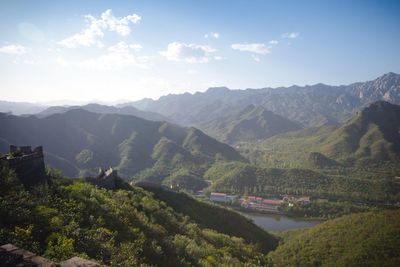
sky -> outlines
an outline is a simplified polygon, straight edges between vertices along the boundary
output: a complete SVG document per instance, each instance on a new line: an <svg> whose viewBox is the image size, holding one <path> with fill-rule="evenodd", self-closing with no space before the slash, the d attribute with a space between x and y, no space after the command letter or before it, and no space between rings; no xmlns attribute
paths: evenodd
<svg viewBox="0 0 400 267"><path fill-rule="evenodd" d="M33 102L70 101L92 102L97 101L110 103L137 100L148 97L155 99L165 94L204 91L209 87L222 86L237 89L273 87L322 83L336 85L371 80L387 72L400 73L400 1L371 0L333 1L290 1L286 0L268 1L237 0L201 1L161 1L146 0L104 1L96 0L42 1L0 0L0 100Z"/></svg>

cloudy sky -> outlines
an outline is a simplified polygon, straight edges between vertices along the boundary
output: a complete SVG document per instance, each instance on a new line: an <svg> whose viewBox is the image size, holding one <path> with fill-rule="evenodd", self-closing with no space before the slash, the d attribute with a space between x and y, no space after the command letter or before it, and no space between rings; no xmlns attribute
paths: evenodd
<svg viewBox="0 0 400 267"><path fill-rule="evenodd" d="M246 0L206 1L163 1L141 0L111 1L80 0L57 1L1 0L0 5L0 100L45 102L56 100L101 101L136 100L146 97L157 98L164 94L203 91L212 86L227 86L231 88L257 88L312 84L320 82L331 84L344 84L372 79L389 71L400 73L400 1L371 1L367 0L343 1L254 1Z"/></svg>

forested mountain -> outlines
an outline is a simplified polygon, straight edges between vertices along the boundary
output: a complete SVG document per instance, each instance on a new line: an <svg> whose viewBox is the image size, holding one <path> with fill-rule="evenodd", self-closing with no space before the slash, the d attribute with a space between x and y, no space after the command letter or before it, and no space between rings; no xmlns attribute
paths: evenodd
<svg viewBox="0 0 400 267"><path fill-rule="evenodd" d="M0 165L0 244L10 243L55 261L60 262L75 256L92 259L108 266L261 266L267 266L266 253L276 248L277 239L237 213L214 205L200 203L190 198L193 203L203 207L201 214L203 220L210 221L204 226L196 215L196 209L189 216L178 211L172 206L154 198L153 195L140 188L127 185L113 190L101 189L78 179L65 179L54 173L50 173L49 182L46 186L37 186L28 190L23 187L18 178L5 166ZM215 223L215 218L229 218L238 223L229 232L230 236L217 229L221 226ZM0 266L8 266L3 255L0 261Z"/></svg>
<svg viewBox="0 0 400 267"><path fill-rule="evenodd" d="M280 135L267 140L255 147L246 146L244 150L249 149L251 158L259 158L260 162L264 161L271 166L278 162L290 162L292 166L301 166L318 167L317 156L314 152L318 152L321 165L329 165L331 166L339 163L345 166L358 166L371 167L374 165L388 164L399 169L400 151L400 106L391 104L383 101L379 101L372 104L360 111L351 119L341 126L324 126L316 128L312 128L301 131ZM310 158L310 154L315 156Z"/></svg>
<svg viewBox="0 0 400 267"><path fill-rule="evenodd" d="M98 167L116 167L122 177L128 178L143 170L154 173L155 179L161 180L176 170L185 169L197 175L201 175L212 163L219 159L234 160L243 160L242 156L231 147L215 140L195 128L185 128L166 122L155 122L128 115L92 113L81 109L76 109L42 118L32 117L19 117L0 113L0 152L7 152L9 144L22 145L43 145L47 162L50 166L59 168L68 176L84 175L96 171Z"/></svg>
<svg viewBox="0 0 400 267"><path fill-rule="evenodd" d="M379 266L399 266L400 264L400 224L400 210L395 211L386 211L362 213L349 215L333 220L325 222L310 229L286 234L282 244L273 252L269 255L272 260L274 266L278 267L295 266L350 266L354 267Z"/></svg>
<svg viewBox="0 0 400 267"><path fill-rule="evenodd" d="M143 110L156 112L168 117L180 124L198 126L223 116L233 115L251 104L263 107L281 116L300 123L305 126L319 126L325 124L336 124L350 118L356 111L372 102L383 100L400 104L400 74L388 73L372 81L355 83L349 85L333 86L322 84L308 85L303 87L297 86L288 87L238 90L231 90L225 87L211 88L203 93L171 95L164 96L156 100L146 99L122 105L132 105Z"/></svg>
<svg viewBox="0 0 400 267"><path fill-rule="evenodd" d="M142 111L132 106L128 106L119 108L112 106L103 105L94 103L80 106L53 106L46 109L39 113L35 114L37 117L41 118L55 114L60 113L64 113L70 110L78 109L82 109L90 112L102 114L113 114L130 115L149 120L156 121L171 121L166 117L161 115L154 112L148 111Z"/></svg>
<svg viewBox="0 0 400 267"><path fill-rule="evenodd" d="M202 124L201 123L200 128L205 130L209 134L222 141L231 144L239 142L252 142L268 138L278 134L301 129L300 125L281 116L277 115L261 106L250 105L245 108L236 114L218 118Z"/></svg>

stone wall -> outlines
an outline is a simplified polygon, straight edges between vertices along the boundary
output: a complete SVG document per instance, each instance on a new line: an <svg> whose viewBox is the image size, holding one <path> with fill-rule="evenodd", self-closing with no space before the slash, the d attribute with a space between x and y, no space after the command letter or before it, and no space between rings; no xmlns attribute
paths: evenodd
<svg viewBox="0 0 400 267"><path fill-rule="evenodd" d="M14 154L17 150L23 154L21 156L11 157L6 155L1 157L0 160L6 162L10 168L14 170L17 176L23 184L27 187L47 182L47 178L44 161L43 150L41 146L36 148L33 150L28 146L22 147L18 149L14 146L10 146L10 152Z"/></svg>

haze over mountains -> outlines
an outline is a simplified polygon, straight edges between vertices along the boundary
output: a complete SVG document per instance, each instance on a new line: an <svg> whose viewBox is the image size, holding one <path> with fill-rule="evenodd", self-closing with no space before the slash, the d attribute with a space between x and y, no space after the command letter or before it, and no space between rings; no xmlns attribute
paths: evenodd
<svg viewBox="0 0 400 267"><path fill-rule="evenodd" d="M192 94L188 93L183 94L162 96L157 100L146 99L114 106L91 104L80 106L57 106L46 108L27 103L0 102L0 110L21 114L29 113L41 117L74 109L81 108L92 112L105 114L112 113L130 115L153 121L170 121L181 125L197 127L221 141L232 144L240 142L248 142L271 137L277 134L309 127L325 125L337 125L344 122L361 109L370 103L381 100L387 101L395 104L400 104L400 75L395 73L388 73L371 81L355 83L341 86L329 86L322 83L304 87L296 86L289 87L237 90L231 90L225 87L211 88L205 92Z"/></svg>
<svg viewBox="0 0 400 267"><path fill-rule="evenodd" d="M63 175L74 177L93 176L99 167L114 167L125 181L147 181L149 194L135 186L131 187L123 182L115 191L96 188L80 179L64 179L55 174L43 200L41 194L27 192L21 202L14 203L13 197L20 188L16 177L3 166L0 170L8 176L2 183L11 191L10 197L2 191L8 201L1 214L9 221L20 219L12 210L24 210L28 218L16 225L29 221L35 231L45 229L50 240L54 230L62 229L66 236L71 236L70 230L78 225L53 225L54 214L63 219L73 198L75 207L84 207L74 215L85 220L79 222L80 235L87 239L92 230L86 227L95 218L94 230L110 233L116 229L128 229L133 233L140 233L145 253L137 253L130 262L143 262L160 266L197 266L185 263L199 261L213 251L225 250L224 258L212 261L217 267L228 259L232 266L246 266L250 263L256 266L314 266L332 265L338 260L345 265L357 266L358 258L372 266L386 258L398 266L397 240L399 211L384 211L388 207L395 210L400 200L400 184L398 180L400 169L400 80L397 74L389 73L371 82L334 87L321 84L305 87L251 90L210 89L205 93L170 95L155 101L144 100L126 105L110 106L95 104L68 107L56 106L32 115L17 116L0 112L0 153L6 153L10 145L43 145L47 165L61 170ZM278 211L287 215L327 219L353 213L358 213L327 222L308 230L283 233L280 238L263 231L249 220L230 210L202 202L173 190L189 192L219 192L233 195L271 198L308 196L311 202L305 204L281 202ZM111 237L99 242L102 237L95 237L95 243L107 244L107 248L91 249L91 243L84 242L78 247L101 262L111 262L109 257L100 257L105 250L112 255L120 255L119 248ZM125 242L137 241L138 236L116 231L114 235ZM11 223L6 225L9 234L2 238L10 242L11 237L20 235ZM30 214L30 210L41 213L40 221ZM369 259L372 251L381 258ZM29 203L34 207L26 208L22 203ZM46 227L39 227L37 222L46 223ZM195 246L197 253L187 253ZM122 201L125 211L119 210ZM157 184L167 185L168 190ZM183 127L170 121L178 121ZM120 215L126 216L119 222Z"/></svg>
<svg viewBox="0 0 400 267"><path fill-rule="evenodd" d="M371 81L354 83L349 85L335 86L326 85L321 83L303 87L297 86L274 88L231 90L225 87L211 88L204 93L169 95L161 97L157 100L145 99L129 103L142 110L157 112L175 120L178 124L197 126L216 119L222 116L233 115L249 105L261 106L279 115L307 126L316 126L328 123L333 124L342 122L351 117L354 112L372 102L383 100L400 104L400 75L390 72Z"/></svg>
<svg viewBox="0 0 400 267"><path fill-rule="evenodd" d="M127 106L118 108L118 107L104 105L93 103L81 106L53 106L46 109L34 115L40 118L46 117L55 114L60 113L64 113L70 110L79 109L88 110L86 111L102 114L113 114L130 115L134 116L148 120L155 121L171 121L166 117L161 115L150 111L142 111L132 106Z"/></svg>
<svg viewBox="0 0 400 267"><path fill-rule="evenodd" d="M68 176L77 177L80 170L91 174L99 167L110 166L117 167L121 176L126 178L131 177L138 172L147 168L155 168L167 165L170 172L177 166L184 166L188 169L199 170L217 159L238 160L243 160L242 156L232 148L211 138L196 128L185 128L165 122L155 122L128 115L92 113L81 109L74 109L63 113L51 115L44 118L38 118L34 116L22 117L4 114L0 114L0 152L6 153L9 144L23 145L27 144L44 146L48 163L52 166L60 169ZM168 174L158 173L160 177L164 177Z"/></svg>

